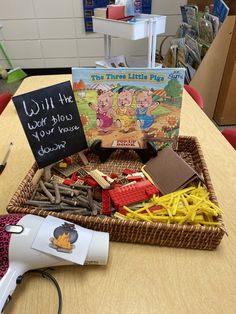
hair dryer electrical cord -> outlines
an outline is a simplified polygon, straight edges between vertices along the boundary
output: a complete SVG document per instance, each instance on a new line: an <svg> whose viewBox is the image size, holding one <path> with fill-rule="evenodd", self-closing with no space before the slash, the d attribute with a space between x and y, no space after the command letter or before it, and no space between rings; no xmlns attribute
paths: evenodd
<svg viewBox="0 0 236 314"><path fill-rule="evenodd" d="M58 294L59 303L58 308L58 312L56 313L61 314L62 312L62 295L60 287L58 283L54 277L49 273L44 270L37 269L39 270L31 270L27 271L24 275L18 277L17 282L17 284L19 284L21 283L23 278L28 274L30 274L34 273L42 275L43 278L47 278L51 280L54 284L56 287Z"/></svg>

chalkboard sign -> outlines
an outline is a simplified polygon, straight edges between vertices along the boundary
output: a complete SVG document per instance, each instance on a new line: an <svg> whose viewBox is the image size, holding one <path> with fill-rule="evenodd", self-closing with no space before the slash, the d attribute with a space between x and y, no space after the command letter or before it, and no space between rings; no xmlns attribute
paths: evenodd
<svg viewBox="0 0 236 314"><path fill-rule="evenodd" d="M19 116L28 140L35 158L40 169L44 167L82 150L87 147L82 125L70 82L68 81L13 97L13 101Z"/></svg>

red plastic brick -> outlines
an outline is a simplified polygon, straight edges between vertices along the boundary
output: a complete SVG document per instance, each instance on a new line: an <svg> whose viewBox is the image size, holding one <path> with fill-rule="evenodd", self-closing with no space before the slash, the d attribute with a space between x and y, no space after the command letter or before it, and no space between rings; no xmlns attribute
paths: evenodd
<svg viewBox="0 0 236 314"><path fill-rule="evenodd" d="M114 187L115 188L122 187L123 185L118 181L119 182L115 182Z"/></svg>
<svg viewBox="0 0 236 314"><path fill-rule="evenodd" d="M135 176L129 175L125 178L127 178L127 180L131 182L132 181L137 181L138 182L143 180L143 177L139 176Z"/></svg>
<svg viewBox="0 0 236 314"><path fill-rule="evenodd" d="M122 206L127 205L146 200L153 196L155 193L155 195L159 193L158 189L147 180L143 180L134 184L120 187L109 190L109 193L113 202L115 207L120 211L122 211Z"/></svg>
<svg viewBox="0 0 236 314"><path fill-rule="evenodd" d="M63 184L67 185L71 185L75 183L75 181L70 179L65 179L63 182Z"/></svg>
<svg viewBox="0 0 236 314"><path fill-rule="evenodd" d="M111 215L111 201L110 197L109 190L104 190L106 189L102 190L102 214L107 215Z"/></svg>
<svg viewBox="0 0 236 314"><path fill-rule="evenodd" d="M91 177L86 177L84 180L85 184L89 185L90 186L95 187L95 188L99 186L99 184Z"/></svg>
<svg viewBox="0 0 236 314"><path fill-rule="evenodd" d="M117 178L119 176L115 173L111 173L110 177L113 179Z"/></svg>
<svg viewBox="0 0 236 314"><path fill-rule="evenodd" d="M130 175L137 172L137 171L130 169L126 169L128 168L124 169L123 169L122 173L125 175L129 175L130 173Z"/></svg>
<svg viewBox="0 0 236 314"><path fill-rule="evenodd" d="M62 160L66 163L68 164L66 165L71 165L72 163L72 158L70 157L66 157Z"/></svg>
<svg viewBox="0 0 236 314"><path fill-rule="evenodd" d="M78 172L76 171L72 173L74 174L71 175L71 180L77 181L78 179Z"/></svg>

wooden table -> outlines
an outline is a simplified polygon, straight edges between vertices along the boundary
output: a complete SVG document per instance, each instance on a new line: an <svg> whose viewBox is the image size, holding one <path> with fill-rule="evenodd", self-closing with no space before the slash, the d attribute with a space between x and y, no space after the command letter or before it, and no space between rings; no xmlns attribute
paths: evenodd
<svg viewBox="0 0 236 314"><path fill-rule="evenodd" d="M204 251L170 248L154 246L110 242L109 260L107 266L72 266L57 268L53 273L60 285L63 293L63 314L71 313L90 314L134 314L155 313L162 314L179 313L186 314L213 313L236 314L236 226L236 154L234 150L203 112L198 107L189 95L184 91L181 125L181 135L198 136L220 206L225 211L224 220L229 237L225 236L216 251ZM0 153L2 157L8 145L12 141L14 145L6 167L0 178L0 214L6 213L5 209L11 197L35 160L34 159L12 102L11 102L0 117ZM49 281L40 277L28 276L16 290L13 296L13 300L6 309L6 313L17 314L56 313L58 303L56 291ZM53 76L42 76L26 78L21 85L16 94L27 92L71 79L71 75L57 75Z"/></svg>

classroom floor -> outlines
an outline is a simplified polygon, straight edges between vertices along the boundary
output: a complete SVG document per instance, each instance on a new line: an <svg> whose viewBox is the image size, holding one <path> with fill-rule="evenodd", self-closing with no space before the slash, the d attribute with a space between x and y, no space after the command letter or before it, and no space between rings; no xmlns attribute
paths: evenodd
<svg viewBox="0 0 236 314"><path fill-rule="evenodd" d="M1 94L5 92L11 92L14 96L14 94L20 85L22 81L16 82L17 83L8 84L5 80L1 79L0 80L0 94ZM236 129L236 125L219 126L213 119L212 121L219 130L223 130L225 127L230 128L232 128Z"/></svg>

